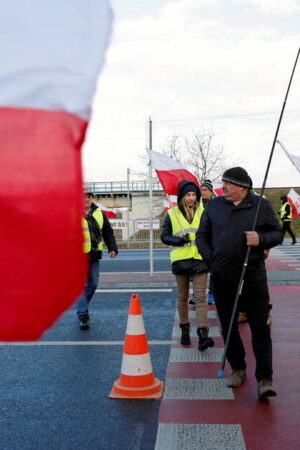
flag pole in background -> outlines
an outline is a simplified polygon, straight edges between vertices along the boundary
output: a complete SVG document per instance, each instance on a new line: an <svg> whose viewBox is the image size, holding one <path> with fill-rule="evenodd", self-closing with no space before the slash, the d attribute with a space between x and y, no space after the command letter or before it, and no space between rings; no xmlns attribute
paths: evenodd
<svg viewBox="0 0 300 450"><path fill-rule="evenodd" d="M261 204L265 189L267 179L273 155L275 146L281 123L285 107L289 92L293 77L297 64L300 52L299 48L297 54L295 61L282 107L276 130L265 174L260 194L259 202L258 203L252 228L252 231L255 231ZM239 301L240 295L241 297L244 281L244 279L247 267L251 249L251 246L248 246L238 287L234 304L231 318L229 326L221 363L220 368L218 372L218 376L221 377L224 375L224 370L226 359L227 352L232 330Z"/></svg>
<svg viewBox="0 0 300 450"><path fill-rule="evenodd" d="M149 160L149 252L150 272L150 276L153 277L153 193L152 172L152 161L150 157ZM149 150L152 151L152 121L150 116L149 119Z"/></svg>

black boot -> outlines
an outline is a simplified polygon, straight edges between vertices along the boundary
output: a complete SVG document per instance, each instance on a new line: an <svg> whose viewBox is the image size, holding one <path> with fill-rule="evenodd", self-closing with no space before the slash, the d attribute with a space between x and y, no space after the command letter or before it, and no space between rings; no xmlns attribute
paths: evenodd
<svg viewBox="0 0 300 450"><path fill-rule="evenodd" d="M182 332L181 341L180 341L182 345L189 345L191 344L190 335L190 323L185 323L187 324L180 324L181 332Z"/></svg>
<svg viewBox="0 0 300 450"><path fill-rule="evenodd" d="M78 317L79 319L80 328L81 330L85 330L89 329L89 315L87 314L82 314Z"/></svg>
<svg viewBox="0 0 300 450"><path fill-rule="evenodd" d="M209 347L213 347L215 344L212 338L208 337L208 335L209 329L206 327L202 327L204 328L197 328L197 333L199 337L198 349L202 351L207 349Z"/></svg>

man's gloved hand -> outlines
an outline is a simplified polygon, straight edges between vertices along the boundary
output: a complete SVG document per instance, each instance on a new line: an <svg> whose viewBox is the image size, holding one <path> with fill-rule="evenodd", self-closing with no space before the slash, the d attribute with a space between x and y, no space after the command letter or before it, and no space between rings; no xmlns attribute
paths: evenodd
<svg viewBox="0 0 300 450"><path fill-rule="evenodd" d="M185 243L189 243L191 240L188 233L186 235L185 233L182 237L182 239L183 239Z"/></svg>

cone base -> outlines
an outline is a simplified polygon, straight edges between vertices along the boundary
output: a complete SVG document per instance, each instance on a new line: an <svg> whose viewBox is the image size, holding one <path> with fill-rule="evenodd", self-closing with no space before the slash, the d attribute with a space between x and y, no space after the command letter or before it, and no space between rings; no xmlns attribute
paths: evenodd
<svg viewBox="0 0 300 450"><path fill-rule="evenodd" d="M158 399L162 397L164 383L156 378L154 378L154 382L152 385L141 388L135 388L125 387L120 384L120 379L116 380L113 385L113 387L108 397L111 398L123 398L130 399L128 398L137 399Z"/></svg>

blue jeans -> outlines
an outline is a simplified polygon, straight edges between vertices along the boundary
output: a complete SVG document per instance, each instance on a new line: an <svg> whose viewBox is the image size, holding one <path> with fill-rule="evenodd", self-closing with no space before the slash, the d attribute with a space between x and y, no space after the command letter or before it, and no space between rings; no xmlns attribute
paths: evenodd
<svg viewBox="0 0 300 450"><path fill-rule="evenodd" d="M91 300L96 290L98 284L99 272L99 265L100 267L99 261L89 262L89 270L87 282L84 292L81 295L77 300L76 304L77 306L77 313L78 317L84 314L88 314L88 307Z"/></svg>

